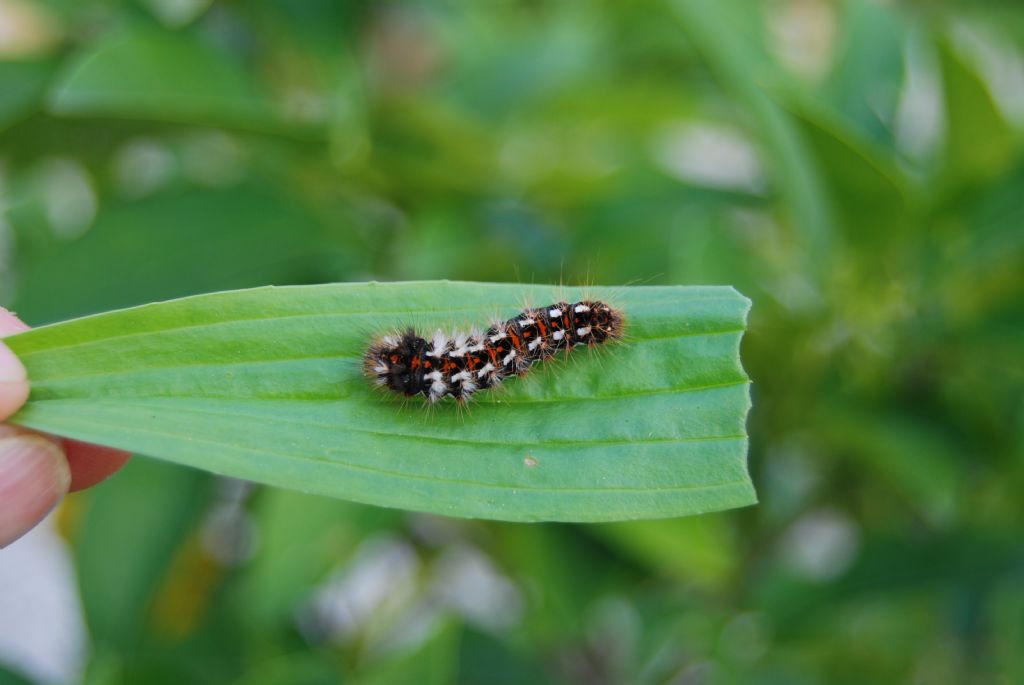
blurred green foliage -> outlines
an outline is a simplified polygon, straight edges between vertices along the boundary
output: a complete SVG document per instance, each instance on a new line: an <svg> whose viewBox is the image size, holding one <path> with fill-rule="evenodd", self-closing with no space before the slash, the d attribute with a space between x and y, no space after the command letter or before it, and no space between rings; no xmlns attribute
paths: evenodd
<svg viewBox="0 0 1024 685"><path fill-rule="evenodd" d="M405 514L228 483L139 459L105 485L72 498L64 509L93 645L86 683L209 683L1011 683L1024 681L1024 363L1024 100L1024 10L1015 2L878 3L866 0L419 3L1 0L11 30L0 46L0 298L34 324L195 292L276 283L425 278L616 283L721 283L735 285L756 302L743 354L754 383L751 465L762 503L747 510L687 519L594 526L484 524Z"/></svg>

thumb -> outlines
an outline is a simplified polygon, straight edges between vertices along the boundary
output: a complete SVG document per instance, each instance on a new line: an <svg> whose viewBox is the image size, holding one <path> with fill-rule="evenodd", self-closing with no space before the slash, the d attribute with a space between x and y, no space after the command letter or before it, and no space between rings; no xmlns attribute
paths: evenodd
<svg viewBox="0 0 1024 685"><path fill-rule="evenodd" d="M0 426L0 548L4 547L23 535L40 521L59 501L69 488L71 476L67 460L58 446L48 438L8 426Z"/></svg>
<svg viewBox="0 0 1024 685"><path fill-rule="evenodd" d="M4 343L0 341L0 421L4 420L24 404L29 394L29 385L24 367L16 356ZM0 338L4 332L0 327Z"/></svg>
<svg viewBox="0 0 1024 685"><path fill-rule="evenodd" d="M27 532L47 514L67 491L70 484L71 476L67 460L57 444L42 436L0 423L0 548L4 547ZM27 399L29 391L25 368L9 348L0 341L0 421L13 414ZM0 337L26 329L24 324L0 307Z"/></svg>

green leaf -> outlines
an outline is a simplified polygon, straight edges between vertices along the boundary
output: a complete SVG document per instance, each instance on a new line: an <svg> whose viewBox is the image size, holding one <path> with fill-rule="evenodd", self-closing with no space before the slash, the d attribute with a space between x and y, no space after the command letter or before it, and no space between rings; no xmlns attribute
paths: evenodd
<svg viewBox="0 0 1024 685"><path fill-rule="evenodd" d="M0 61L0 91L4 94L0 101L0 131L29 114L36 109L54 69L54 63L50 61Z"/></svg>
<svg viewBox="0 0 1024 685"><path fill-rule="evenodd" d="M260 659L236 681L234 685L275 685L281 683L287 683L295 685L334 685L345 680L338 675L339 667L334 661L334 655L320 650L310 650L308 651L298 651L269 658Z"/></svg>
<svg viewBox="0 0 1024 685"><path fill-rule="evenodd" d="M97 487L88 507L76 545L76 562L84 609L92 640L101 645L109 645L121 650L137 643L147 618L153 597L166 575L179 546L195 527L209 497L209 479L205 474L158 462L133 458L118 476Z"/></svg>
<svg viewBox="0 0 1024 685"><path fill-rule="evenodd" d="M388 510L365 507L335 499L315 497L281 489L263 492L253 513L259 532L260 543L255 558L247 564L245 571L231 587L237 598L237 611L244 617L243 626L253 632L262 631L268 633L283 625L299 603L330 570L346 561L365 536L389 523L395 513Z"/></svg>
<svg viewBox="0 0 1024 685"><path fill-rule="evenodd" d="M226 54L194 38L187 33L161 30L153 27L134 26L104 36L77 58L56 85L51 95L50 106L54 113L70 116L106 116L186 123L224 125L261 130L273 126L274 116L267 99L247 73Z"/></svg>
<svg viewBox="0 0 1024 685"><path fill-rule="evenodd" d="M846 219L847 232L865 237L877 238L877 232L886 235L886 231L908 211L910 189L908 180L891 159L833 112L796 98L789 105L792 116L800 125L802 133L815 156L821 173L821 179L839 214Z"/></svg>
<svg viewBox="0 0 1024 685"><path fill-rule="evenodd" d="M4 340L26 364L34 388L29 403L11 420L33 428L116 447L254 481L375 504L458 516L518 520L596 521L677 516L748 505L756 500L746 467L749 387L737 353L750 302L730 287L665 287L587 288L587 296L605 298L625 311L628 337L591 354L581 350L485 394L462 413L449 401L429 411L377 391L361 373L361 356L372 336L405 324L427 329L485 323L491 316L514 316L524 298L538 305L582 296L580 289L506 284L407 282L268 288L217 293L118 311L36 329Z"/></svg>
<svg viewBox="0 0 1024 685"><path fill-rule="evenodd" d="M604 591L617 580L611 577L619 571L613 555L580 537L578 529L567 526L500 525L492 528L493 544L488 551L494 555L495 562L515 583L528 588L530 600L525 606L522 636L529 643L535 645L567 644L584 632L588 609Z"/></svg>
<svg viewBox="0 0 1024 685"><path fill-rule="evenodd" d="M905 72L904 49L906 31L899 15L870 0L853 0L843 4L840 10L841 18L836 27L843 35L838 41L838 61L824 87L824 91L836 112L841 112L857 133L880 145L893 147L892 123L896 115Z"/></svg>
<svg viewBox="0 0 1024 685"><path fill-rule="evenodd" d="M836 450L849 454L858 464L858 469L872 472L877 493L890 486L911 500L925 516L936 522L948 521L955 516L959 495L956 485L965 479L961 456L954 441L937 426L929 425L888 407L884 412L873 412L849 403L827 401L822 398L819 402L819 412L815 421L819 437Z"/></svg>
<svg viewBox="0 0 1024 685"><path fill-rule="evenodd" d="M671 576L684 583L712 591L724 589L734 578L739 555L734 532L722 516L707 516L698 518L684 518L612 523L594 527L593 533L626 556L633 559L654 571ZM678 540L686 540L687 544L679 545Z"/></svg>
<svg viewBox="0 0 1024 685"><path fill-rule="evenodd" d="M0 664L0 685L33 685L32 681L16 672L12 670L9 670L7 666Z"/></svg>
<svg viewBox="0 0 1024 685"><path fill-rule="evenodd" d="M60 241L33 260L20 253L17 295L14 306L29 323L52 322L64 318L207 291L248 287L275 281L296 282L323 274L339 274L365 254L350 241L344 250L333 246L317 223L317 218L291 199L261 184L248 183L227 189L190 189L179 192L172 191L129 202L107 202L90 231L72 242ZM96 264L118 264L116 269L97 270ZM17 217L11 223L18 229L28 222Z"/></svg>
<svg viewBox="0 0 1024 685"><path fill-rule="evenodd" d="M944 170L948 176L971 181L989 179L1004 171L1013 159L1015 147L1014 132L1000 112L985 82L945 41L939 41L939 51L947 126Z"/></svg>
<svg viewBox="0 0 1024 685"><path fill-rule="evenodd" d="M770 61L766 51L759 47L758 35L743 4L729 1L674 0L672 6L682 21L686 34L707 62L710 69L733 98L748 111L767 153L765 157L797 233L804 244L808 272L819 273L826 267L833 226L832 210L825 198L812 158L792 122L765 92L763 81L769 79Z"/></svg>
<svg viewBox="0 0 1024 685"><path fill-rule="evenodd" d="M399 685L412 682L428 685L444 685L457 682L458 659L460 628L453 620L441 620L430 637L415 649L406 653L390 654L369 666L352 680L359 685Z"/></svg>

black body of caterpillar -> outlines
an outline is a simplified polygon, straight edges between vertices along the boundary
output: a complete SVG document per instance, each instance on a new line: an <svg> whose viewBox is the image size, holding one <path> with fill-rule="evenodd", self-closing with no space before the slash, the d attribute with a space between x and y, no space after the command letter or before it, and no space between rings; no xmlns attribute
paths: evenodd
<svg viewBox="0 0 1024 685"><path fill-rule="evenodd" d="M425 395L432 404L447 396L465 402L474 392L499 384L505 377L524 374L536 362L549 358L561 349L569 350L578 345L593 346L621 336L623 324L622 314L601 301L581 301L573 304L561 302L546 307L526 309L517 316L492 326L484 333L478 331L449 337L437 330L430 341L420 337L412 327L401 333L387 336L370 346L364 357L364 370L378 385L405 396Z"/></svg>

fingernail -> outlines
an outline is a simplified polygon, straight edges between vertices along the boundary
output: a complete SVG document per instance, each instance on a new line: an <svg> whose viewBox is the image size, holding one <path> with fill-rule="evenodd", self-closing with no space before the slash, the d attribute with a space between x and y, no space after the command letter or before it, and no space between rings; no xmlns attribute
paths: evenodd
<svg viewBox="0 0 1024 685"><path fill-rule="evenodd" d="M53 442L41 436L29 434L19 434L9 437L0 438L0 548L6 546L26 533L52 510L68 490L71 479L70 469L63 453Z"/></svg>
<svg viewBox="0 0 1024 685"><path fill-rule="evenodd" d="M0 342L0 420L5 419L19 409L26 400L29 394L29 385L25 368L19 359L7 346Z"/></svg>

